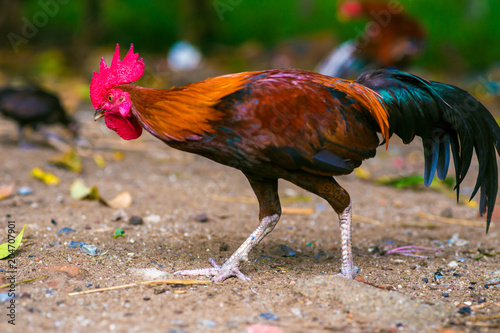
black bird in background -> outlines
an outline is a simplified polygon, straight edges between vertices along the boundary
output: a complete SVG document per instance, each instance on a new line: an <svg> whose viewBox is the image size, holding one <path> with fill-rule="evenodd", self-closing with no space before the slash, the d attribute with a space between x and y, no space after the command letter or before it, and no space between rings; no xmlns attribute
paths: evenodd
<svg viewBox="0 0 500 333"><path fill-rule="evenodd" d="M55 95L44 90L37 86L32 85L19 87L7 86L0 88L0 114L18 123L21 142L24 138L24 127L30 127L37 131L39 130L39 125L48 125L59 124L67 128L75 139L78 135L79 126L73 118L65 112L58 97ZM40 131L45 136L49 135L42 131Z"/></svg>

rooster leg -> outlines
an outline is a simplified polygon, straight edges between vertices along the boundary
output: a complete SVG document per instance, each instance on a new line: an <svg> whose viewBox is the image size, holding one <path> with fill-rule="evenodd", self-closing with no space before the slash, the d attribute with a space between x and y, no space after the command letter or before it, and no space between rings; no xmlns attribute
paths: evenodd
<svg viewBox="0 0 500 333"><path fill-rule="evenodd" d="M349 279L353 279L355 274L353 262L352 247L352 207L350 202L349 204L341 214L339 214L339 219L341 235L341 248L342 254L341 275Z"/></svg>
<svg viewBox="0 0 500 333"><path fill-rule="evenodd" d="M264 237L272 231L279 220L281 213L281 209L277 189L277 179L269 179L259 180L247 175L247 177L259 201L260 210L259 214L260 224L256 229L222 266L218 265L211 257L209 261L214 267L210 268L178 271L174 274L187 275L203 275L214 276L213 282L221 282L234 275L242 280L249 280L239 269L240 262L248 260L248 254Z"/></svg>
<svg viewBox="0 0 500 333"><path fill-rule="evenodd" d="M288 175L286 179L299 186L309 191L318 195L328 201L339 217L341 236L342 262L341 265L341 275L349 279L353 279L355 274L352 252L352 211L349 194L337 183L333 177L329 177L312 175L308 173L297 172Z"/></svg>

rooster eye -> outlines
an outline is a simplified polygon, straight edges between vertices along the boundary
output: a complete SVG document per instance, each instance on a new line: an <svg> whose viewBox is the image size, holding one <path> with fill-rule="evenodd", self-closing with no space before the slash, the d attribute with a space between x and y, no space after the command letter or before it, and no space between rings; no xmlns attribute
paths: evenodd
<svg viewBox="0 0 500 333"><path fill-rule="evenodd" d="M109 102L113 102L113 96L112 95L108 95L108 100Z"/></svg>

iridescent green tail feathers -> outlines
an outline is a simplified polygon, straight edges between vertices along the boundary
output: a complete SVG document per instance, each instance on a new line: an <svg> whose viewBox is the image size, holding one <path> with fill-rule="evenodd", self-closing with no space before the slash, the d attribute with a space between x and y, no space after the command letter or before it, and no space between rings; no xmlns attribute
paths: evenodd
<svg viewBox="0 0 500 333"><path fill-rule="evenodd" d="M385 69L363 73L356 82L364 85L379 93L388 111L390 132L396 134L406 143L411 142L415 136L420 136L423 141L425 160L425 169L424 176L426 186L430 185L436 173L440 179L446 178L451 154L455 164L457 199L459 194L460 185L468 171L475 151L479 165L479 169L475 185L470 198L474 197L479 190L480 194L479 211L481 215L487 212L487 232L488 230L498 191L498 179L497 156L500 152L500 128L492 115L480 102L467 92L454 86L432 81L427 81L411 74L396 70Z"/></svg>

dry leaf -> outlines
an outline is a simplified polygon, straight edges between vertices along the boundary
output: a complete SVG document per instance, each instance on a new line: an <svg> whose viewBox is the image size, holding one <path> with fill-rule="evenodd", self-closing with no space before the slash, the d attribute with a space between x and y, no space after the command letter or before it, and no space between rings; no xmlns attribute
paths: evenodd
<svg viewBox="0 0 500 333"><path fill-rule="evenodd" d="M132 197L130 193L126 191L124 191L106 203L110 206L110 207L116 209L123 208L127 208L131 205L132 201Z"/></svg>
<svg viewBox="0 0 500 333"><path fill-rule="evenodd" d="M358 167L358 168L354 170L354 174L359 178L364 180L368 180L371 178L371 174L370 172L366 170L361 167Z"/></svg>
<svg viewBox="0 0 500 333"><path fill-rule="evenodd" d="M14 183L9 184L11 185L0 186L0 200L4 199L10 196L12 193L14 189Z"/></svg>
<svg viewBox="0 0 500 333"><path fill-rule="evenodd" d="M46 184L50 186L59 184L60 180L58 177L53 174L46 172L39 168L33 168L31 172L31 176L40 180Z"/></svg>
<svg viewBox="0 0 500 333"><path fill-rule="evenodd" d="M106 162L104 158L101 154L96 153L93 155L93 159L96 165L100 168L104 168L106 166Z"/></svg>
<svg viewBox="0 0 500 333"><path fill-rule="evenodd" d="M76 179L70 187L70 197L77 200L97 200L99 199L99 195L98 190L95 186L91 188L87 186L80 179Z"/></svg>
<svg viewBox="0 0 500 333"><path fill-rule="evenodd" d="M80 173L82 169L83 166L81 157L79 156L75 150L69 150L68 152L60 156L50 159L49 162L53 165L69 170L76 173Z"/></svg>
<svg viewBox="0 0 500 333"><path fill-rule="evenodd" d="M116 161L120 161L124 159L124 153L120 151L115 151L113 154L113 159Z"/></svg>

